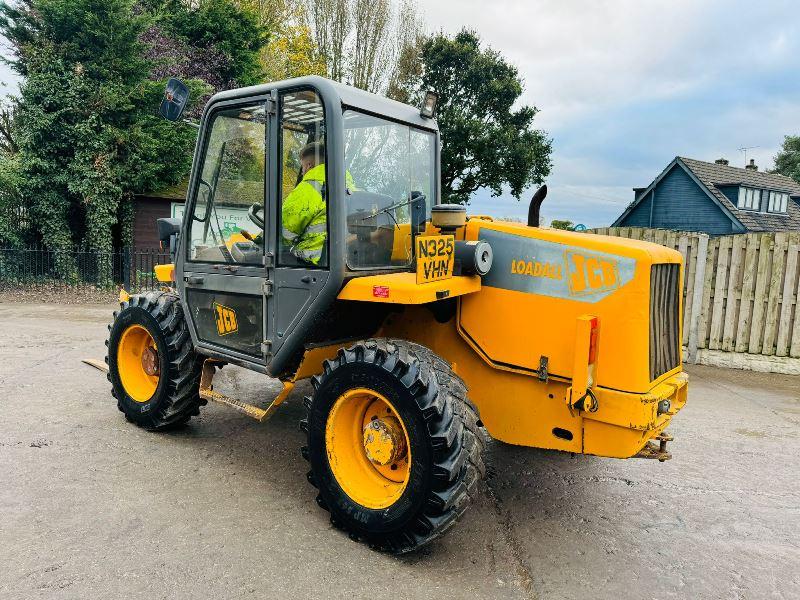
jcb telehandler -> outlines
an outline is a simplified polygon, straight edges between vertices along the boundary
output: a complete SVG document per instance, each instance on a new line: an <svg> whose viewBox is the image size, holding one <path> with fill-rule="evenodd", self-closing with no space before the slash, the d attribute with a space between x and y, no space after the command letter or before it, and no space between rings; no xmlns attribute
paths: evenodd
<svg viewBox="0 0 800 600"><path fill-rule="evenodd" d="M437 96L428 93L422 110L317 77L306 77L218 93L210 99L202 115L186 203L175 207L175 218L158 220L159 237L173 252L174 263L155 268L163 291L121 297L121 308L110 326L107 361L113 393L128 420L149 430L163 430L187 422L209 399L225 404L263 421L286 399L296 382L310 377L314 393L305 399L307 444L301 451L310 464L308 479L318 490L317 501L338 527L378 548L404 553L440 536L463 514L483 473L484 433L506 443L608 457L668 459L666 426L686 402L687 378L681 367L682 266L680 253L651 243L537 227L542 191L533 198L528 224L504 222L480 214L467 217L463 206L440 204L440 139L433 113ZM233 364L282 380L284 390L265 408L220 394L211 387L215 368ZM186 101L186 87L172 79L161 107L163 115L178 121ZM301 186L310 185L323 203L298 202L291 195ZM305 234L287 227L304 217L316 242L302 247Z"/></svg>

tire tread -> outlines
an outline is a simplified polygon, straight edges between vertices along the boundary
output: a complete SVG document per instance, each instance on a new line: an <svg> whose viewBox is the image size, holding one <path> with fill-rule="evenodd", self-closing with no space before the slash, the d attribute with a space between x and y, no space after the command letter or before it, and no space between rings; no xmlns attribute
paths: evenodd
<svg viewBox="0 0 800 600"><path fill-rule="evenodd" d="M117 399L117 408L123 412L128 420L148 430L159 431L171 429L184 424L192 417L199 414L199 407L207 403L199 397L199 386L203 358L195 353L178 295L171 292L151 291L141 294L132 295L128 301L120 303L120 311L115 311L114 320L118 319L122 312L132 307L143 309L155 320L167 344L168 364L167 382L161 393L166 395L157 410L145 415L138 415L134 418L126 412L124 403L112 387L112 396ZM109 352L105 362L109 363L111 348L108 339L105 344L109 347ZM107 378L112 381L110 372Z"/></svg>

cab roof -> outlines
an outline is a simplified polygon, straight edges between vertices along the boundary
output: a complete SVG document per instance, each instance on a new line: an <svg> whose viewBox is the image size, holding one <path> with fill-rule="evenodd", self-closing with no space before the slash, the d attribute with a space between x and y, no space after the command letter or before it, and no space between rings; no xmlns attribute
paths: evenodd
<svg viewBox="0 0 800 600"><path fill-rule="evenodd" d="M216 93L208 103L264 94L273 89L287 89L308 86L314 87L323 95L333 99L337 98L342 105L399 121L418 127L438 132L438 127L435 120L422 117L418 108L350 86L315 75L312 75L230 90Z"/></svg>

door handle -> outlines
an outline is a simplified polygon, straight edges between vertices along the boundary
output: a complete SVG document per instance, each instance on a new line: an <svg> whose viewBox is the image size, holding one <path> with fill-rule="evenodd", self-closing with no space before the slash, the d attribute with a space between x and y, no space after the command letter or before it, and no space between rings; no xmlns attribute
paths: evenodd
<svg viewBox="0 0 800 600"><path fill-rule="evenodd" d="M301 277L300 281L303 283L310 283L312 282L312 278L310 275L306 275L306 276Z"/></svg>
<svg viewBox="0 0 800 600"><path fill-rule="evenodd" d="M185 276L184 279L186 283L193 285L198 285L203 283L204 281L204 277L198 276Z"/></svg>

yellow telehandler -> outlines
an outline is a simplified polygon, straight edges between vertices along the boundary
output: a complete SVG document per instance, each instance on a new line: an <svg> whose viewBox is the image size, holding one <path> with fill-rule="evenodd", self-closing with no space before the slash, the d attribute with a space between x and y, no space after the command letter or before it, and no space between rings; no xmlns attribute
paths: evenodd
<svg viewBox="0 0 800 600"><path fill-rule="evenodd" d="M527 224L498 221L489 216L467 215L463 206L440 203L440 137L434 117L436 95L428 94L422 110L315 76L223 92L211 97L202 116L186 202L174 219L158 220L159 237L172 253L175 262L155 268L163 290L122 297L109 330L107 362L113 394L128 421L150 430L165 430L188 421L208 400L221 403L262 421L271 415L299 381L310 377L313 393L305 399L307 443L301 451L310 464L308 479L318 490L317 501L339 528L377 548L399 553L413 550L443 534L464 513L485 470L482 454L486 434L505 443L608 457L668 459L666 426L687 400L687 378L681 366L682 262L679 252L646 242L540 228L538 212L546 187L534 195ZM212 389L215 370L229 363L282 380L284 389L266 406L228 397ZM183 83L171 79L161 109L163 116L178 122L188 95Z"/></svg>

